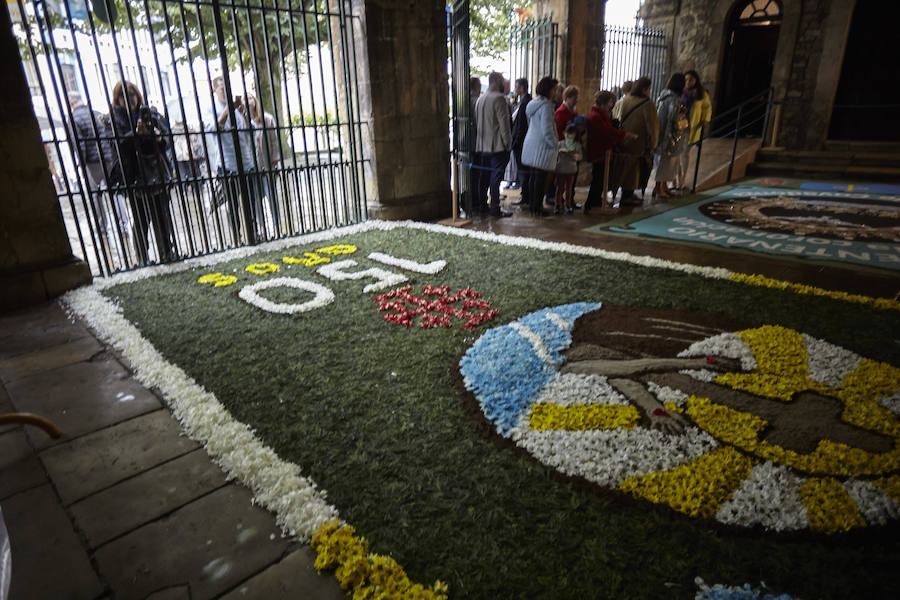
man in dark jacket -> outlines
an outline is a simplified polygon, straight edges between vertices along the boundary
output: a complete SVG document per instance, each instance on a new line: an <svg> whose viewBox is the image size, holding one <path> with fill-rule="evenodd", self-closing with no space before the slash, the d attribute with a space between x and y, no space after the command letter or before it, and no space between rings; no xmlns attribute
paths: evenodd
<svg viewBox="0 0 900 600"><path fill-rule="evenodd" d="M524 167L521 160L524 141L528 127L528 120L526 114L526 108L532 97L528 92L528 79L520 78L515 81L515 90L517 101L512 114L513 121L512 126L512 151L516 162L517 172L517 178L516 187L521 188L522 192L521 198L514 204L521 205L528 205L527 190L522 184L525 178L524 173Z"/></svg>
<svg viewBox="0 0 900 600"><path fill-rule="evenodd" d="M102 198L99 192L100 188L105 186L106 182L100 156L100 143L98 139L98 131L101 127L101 115L84 104L79 94L72 94L69 98L72 117L72 132L77 151L79 161L84 166L87 173L89 192L95 214L95 221L98 231L105 231L107 219L103 207Z"/></svg>

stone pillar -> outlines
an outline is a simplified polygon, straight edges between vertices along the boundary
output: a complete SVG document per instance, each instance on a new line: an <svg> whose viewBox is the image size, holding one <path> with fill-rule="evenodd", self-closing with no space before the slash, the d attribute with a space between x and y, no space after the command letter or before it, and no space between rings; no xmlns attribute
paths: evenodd
<svg viewBox="0 0 900 600"><path fill-rule="evenodd" d="M49 170L16 42L12 34L9 11L4 7L0 12L0 88L4 89L0 97L0 226L0 312L35 304L57 296L68 290L91 281L91 275L87 263L73 256Z"/></svg>
<svg viewBox="0 0 900 600"><path fill-rule="evenodd" d="M557 78L566 85L575 85L581 90L577 110L579 114L587 114L593 102L594 93L599 89L602 64L602 51L604 43L604 16L605 2L594 0L537 0L535 4L534 16L541 17L551 13L554 22L559 25L560 38L557 60Z"/></svg>
<svg viewBox="0 0 900 600"><path fill-rule="evenodd" d="M451 216L449 129L449 92L447 68L447 22L444 1L353 0L353 11L359 18L359 25L354 32L360 76L360 105L363 124L363 143L368 163L366 173L369 216L375 218L428 220Z"/></svg>

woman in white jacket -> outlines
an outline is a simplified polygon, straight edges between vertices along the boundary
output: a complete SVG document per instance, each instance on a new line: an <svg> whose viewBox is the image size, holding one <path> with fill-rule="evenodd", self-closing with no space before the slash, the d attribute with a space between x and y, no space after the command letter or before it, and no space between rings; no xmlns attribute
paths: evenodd
<svg viewBox="0 0 900 600"><path fill-rule="evenodd" d="M545 216L542 206L548 175L555 171L557 164L558 138L556 128L554 106L549 97L559 81L551 77L544 77L537 85L535 98L529 102L526 108L528 127L523 146L522 158L525 174L525 183L529 190L531 214L535 216Z"/></svg>

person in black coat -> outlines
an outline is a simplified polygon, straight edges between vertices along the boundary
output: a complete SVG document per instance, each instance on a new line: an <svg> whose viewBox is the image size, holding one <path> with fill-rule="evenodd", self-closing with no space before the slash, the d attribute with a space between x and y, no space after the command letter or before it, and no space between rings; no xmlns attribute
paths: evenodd
<svg viewBox="0 0 900 600"><path fill-rule="evenodd" d="M524 77L515 81L515 90L517 102L513 110L512 135L512 151L516 162L517 172L517 180L516 185L521 188L522 192L521 198L514 204L523 205L528 204L527 187L523 185L525 178L525 171L528 167L523 166L521 160L524 141L528 128L528 120L526 114L526 108L532 97L528 91L528 81Z"/></svg>
<svg viewBox="0 0 900 600"><path fill-rule="evenodd" d="M151 227L160 262L170 262L177 259L174 227L169 205L169 184L172 178L173 169L167 154L169 129L168 121L155 109L145 106L140 90L131 82L118 82L114 88L110 117L116 140L116 162L111 170L110 183L127 186L128 197L134 219L134 236L139 262L146 264L149 260L147 237Z"/></svg>

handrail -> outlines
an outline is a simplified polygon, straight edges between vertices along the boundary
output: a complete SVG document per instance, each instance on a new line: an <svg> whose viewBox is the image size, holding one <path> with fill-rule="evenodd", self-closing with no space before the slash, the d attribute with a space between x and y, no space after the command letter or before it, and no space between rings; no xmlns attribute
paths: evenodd
<svg viewBox="0 0 900 600"><path fill-rule="evenodd" d="M708 130L712 133L707 137L716 137L721 139L733 136L732 152L728 167L727 182L731 181L737 150L739 133L763 120L762 138L764 142L769 128L772 107L781 103L774 101L774 88L770 87L760 92L752 95L735 106L711 118ZM692 188L692 194L696 191L700 159L702 152L702 144L705 137L701 129L701 137L695 144L698 148ZM723 122L722 119L734 112L738 114L733 118ZM718 129L714 129L712 123L717 120L723 124L717 125ZM758 109L763 110L762 114L751 114ZM726 135L720 135L722 131L730 129ZM745 111L745 107L752 104L749 108Z"/></svg>
<svg viewBox="0 0 900 600"><path fill-rule="evenodd" d="M774 90L771 86L761 91L748 97L747 99L736 105L714 116L711 120L712 121L719 119L731 113L739 110L746 105L757 100L759 98L763 96L767 96Z"/></svg>

